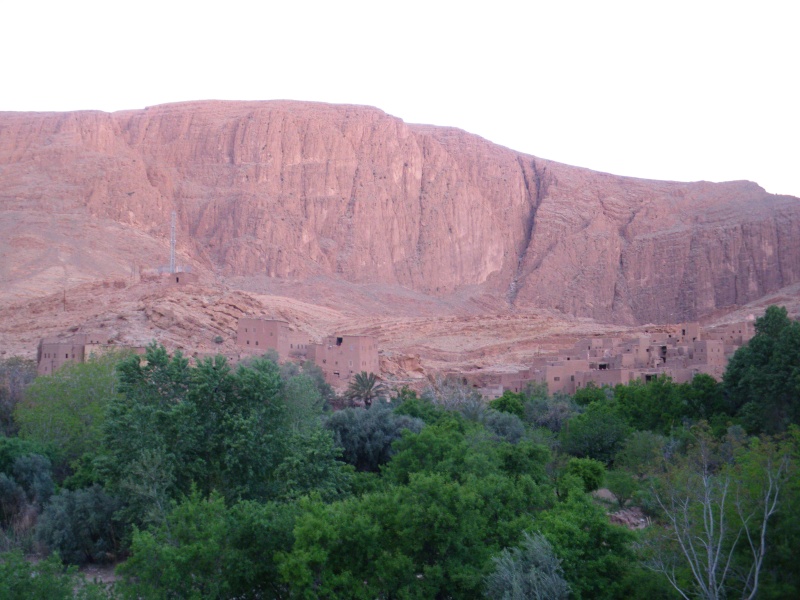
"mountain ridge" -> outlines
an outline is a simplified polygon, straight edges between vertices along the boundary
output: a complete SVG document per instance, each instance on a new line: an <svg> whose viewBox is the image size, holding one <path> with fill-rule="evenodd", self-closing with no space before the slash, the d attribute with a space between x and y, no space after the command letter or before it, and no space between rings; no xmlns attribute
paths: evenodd
<svg viewBox="0 0 800 600"><path fill-rule="evenodd" d="M264 276L293 282L326 277L357 284L397 286L435 297L456 297L468 290L512 311L556 310L576 317L627 325L695 320L749 303L800 280L800 200L769 194L752 182L664 182L606 174L519 153L458 129L406 123L373 107L285 101L197 101L107 113L91 110L72 113L0 113L0 229L5 235L0 281L20 298L103 277L124 277L165 263L170 211L177 212L180 259L208 279Z"/></svg>

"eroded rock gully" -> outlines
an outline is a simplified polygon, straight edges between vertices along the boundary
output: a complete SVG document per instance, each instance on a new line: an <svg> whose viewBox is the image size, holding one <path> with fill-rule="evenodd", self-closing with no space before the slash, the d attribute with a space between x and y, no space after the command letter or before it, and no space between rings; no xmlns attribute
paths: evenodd
<svg viewBox="0 0 800 600"><path fill-rule="evenodd" d="M554 309L569 315L628 325L692 320L752 301L800 280L800 200L768 194L753 182L685 183L650 181L599 173L521 154L460 130L407 124L374 108L294 102L208 102L174 104L114 113L0 113L0 230L3 234L0 280L14 299L40 295L98 279L134 275L139 270L165 263L171 211L178 215L179 259L206 277L248 278L264 276L294 281L332 280L351 284L392 286L455 302L477 298L502 310Z"/></svg>

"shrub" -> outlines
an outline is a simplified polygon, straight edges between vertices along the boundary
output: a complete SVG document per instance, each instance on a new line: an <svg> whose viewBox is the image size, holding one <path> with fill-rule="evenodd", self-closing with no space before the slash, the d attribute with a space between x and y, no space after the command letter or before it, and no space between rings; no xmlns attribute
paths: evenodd
<svg viewBox="0 0 800 600"><path fill-rule="evenodd" d="M487 410L483 416L482 421L486 429L492 433L496 439L506 441L515 444L519 442L525 434L525 428L521 419L515 414L507 412L500 412L497 410Z"/></svg>
<svg viewBox="0 0 800 600"><path fill-rule="evenodd" d="M622 418L606 405L597 403L592 403L585 413L570 420L567 427L562 436L564 450L573 456L593 458L607 464L612 460L630 431Z"/></svg>
<svg viewBox="0 0 800 600"><path fill-rule="evenodd" d="M0 598L8 599L25 598L45 598L49 600L71 599L73 583L71 576L64 576L62 565L55 555L34 565L26 561L21 551L14 551L0 554Z"/></svg>
<svg viewBox="0 0 800 600"><path fill-rule="evenodd" d="M567 464L567 473L578 477L583 481L584 489L587 493L598 489L603 482L605 471L604 465L599 461L589 458L571 458Z"/></svg>
<svg viewBox="0 0 800 600"><path fill-rule="evenodd" d="M573 396L574 401L579 405L583 406L587 406L593 402L601 402L606 401L613 392L610 388L604 387L597 387L593 382L589 382L584 388L577 390Z"/></svg>
<svg viewBox="0 0 800 600"><path fill-rule="evenodd" d="M25 493L21 486L12 478L8 477L6 474L0 473L0 525L6 526L11 523L12 519L21 511L25 504L26 500Z"/></svg>
<svg viewBox="0 0 800 600"><path fill-rule="evenodd" d="M606 473L606 486L616 498L620 508L624 508L625 504L635 495L638 490L638 486L636 481L632 475L626 471L620 470L613 470Z"/></svg>
<svg viewBox="0 0 800 600"><path fill-rule="evenodd" d="M569 396L559 395L551 397L539 395L533 395L525 402L525 421L533 426L546 428L555 433L559 433L562 429L564 424L579 413L580 409Z"/></svg>
<svg viewBox="0 0 800 600"><path fill-rule="evenodd" d="M524 417L524 412L525 412L522 394L510 392L511 391L505 390L503 395L489 403L490 407L497 411L514 414L521 419Z"/></svg>
<svg viewBox="0 0 800 600"><path fill-rule="evenodd" d="M520 547L505 550L493 560L495 569L486 579L486 597L495 600L563 600L569 597L570 588L563 576L561 562L556 555L551 544L540 534L525 533Z"/></svg>
<svg viewBox="0 0 800 600"><path fill-rule="evenodd" d="M25 456L18 457L14 462L12 469L15 479L25 490L30 501L39 505L46 503L54 492L54 484L52 478L51 463L49 459L39 454L30 454Z"/></svg>
<svg viewBox="0 0 800 600"><path fill-rule="evenodd" d="M424 423L421 419L398 414L379 402L369 410L361 408L350 408L334 413L328 418L325 427L333 432L335 442L343 449L342 459L360 471L377 472L380 466L388 462L392 455L392 443L401 437L403 431L407 430L416 433L422 430Z"/></svg>
<svg viewBox="0 0 800 600"><path fill-rule="evenodd" d="M120 549L120 540L123 532L121 523L115 518L115 513L121 508L121 501L105 493L98 485L75 491L63 490L53 498L42 514L37 525L37 538L51 550L58 551L64 561L71 564L82 564L92 562L110 562L116 559Z"/></svg>

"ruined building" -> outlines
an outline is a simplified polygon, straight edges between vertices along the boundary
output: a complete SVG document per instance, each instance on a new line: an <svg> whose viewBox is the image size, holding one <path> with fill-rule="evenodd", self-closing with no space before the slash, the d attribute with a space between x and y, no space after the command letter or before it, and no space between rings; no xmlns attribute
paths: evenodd
<svg viewBox="0 0 800 600"><path fill-rule="evenodd" d="M352 335L346 335L339 337L333 336L323 339L322 343L309 345L308 358L323 370L327 382L334 386L338 383L347 382L355 374L364 371L379 374L379 366L377 342L372 336Z"/></svg>
<svg viewBox="0 0 800 600"><path fill-rule="evenodd" d="M40 340L37 350L37 375L51 375L62 366L67 363L82 363L95 356L99 356L113 351L126 349L143 355L144 347L134 347L111 344L99 334L85 333L78 333L66 338L45 338Z"/></svg>
<svg viewBox="0 0 800 600"><path fill-rule="evenodd" d="M308 335L292 329L288 322L281 320L249 317L239 319L237 327L236 344L240 351L249 354L263 354L271 350L277 352L281 361L306 357L310 341Z"/></svg>
<svg viewBox="0 0 800 600"><path fill-rule="evenodd" d="M648 381L663 374L678 383L687 382L701 372L720 380L725 370L728 359L739 347L747 343L755 333L752 321L725 326L702 332L698 323L690 323L644 332L632 338L588 338L579 340L574 346L555 355L535 358L529 368L512 372L489 374L472 378L472 384L489 397L497 397L507 390L519 393L529 382L545 383L550 393L572 394L591 383L598 386L612 386L629 383L636 380Z"/></svg>

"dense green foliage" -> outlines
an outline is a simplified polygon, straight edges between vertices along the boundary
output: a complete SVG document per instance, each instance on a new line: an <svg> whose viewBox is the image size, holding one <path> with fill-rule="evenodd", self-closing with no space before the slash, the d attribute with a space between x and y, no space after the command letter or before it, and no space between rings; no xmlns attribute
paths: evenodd
<svg viewBox="0 0 800 600"><path fill-rule="evenodd" d="M110 354L84 363L68 363L54 375L39 377L25 390L24 399L16 406L15 417L20 427L20 436L49 447L57 460L57 470L64 473L69 465L87 452L94 450L101 442L103 424L107 406L117 395L116 366L120 359L119 355Z"/></svg>
<svg viewBox="0 0 800 600"><path fill-rule="evenodd" d="M20 551L0 553L0 599L5 600L98 600L109 597L108 591L100 584L88 583L76 575L74 568L65 569L57 555L53 555L35 564L28 562Z"/></svg>
<svg viewBox="0 0 800 600"><path fill-rule="evenodd" d="M331 412L329 406L341 404L314 365L278 364L274 357L254 358L232 368L221 356L196 363L153 344L142 359L133 355L73 366L34 381L15 404L15 420L3 426L22 437L0 437L0 550L16 549L0 555L0 598L45 597L110 597L111 591L83 584L59 565L122 560L115 595L127 598L632 598L726 597L795 598L800 594L800 500L798 407L800 344L798 325L773 306L757 324L757 337L734 357L722 384L703 374L683 385L664 378L610 388L586 387L574 396L551 396L537 383L487 403L475 390L452 378L438 378L420 395L404 387L387 402L375 401L386 392L371 374L359 373L347 396L363 406ZM635 532L612 523L607 514L624 507L638 510L656 526ZM19 552L57 551L33 568ZM705 540L704 550L687 553L681 549ZM705 561L711 547L723 560Z"/></svg>
<svg viewBox="0 0 800 600"><path fill-rule="evenodd" d="M770 306L762 318L756 320L756 334L748 344L737 351L729 363L724 380L725 388L732 412L740 416L745 427L751 432L777 433L785 431L789 425L800 423L800 322L790 320L784 307Z"/></svg>
<svg viewBox="0 0 800 600"><path fill-rule="evenodd" d="M36 530L37 537L48 548L59 553L64 560L72 564L83 564L89 562L102 563L115 561L120 556L123 526L116 515L122 503L119 499L108 495L99 486L95 485L91 487L74 491L63 490L51 500L39 518Z"/></svg>
<svg viewBox="0 0 800 600"><path fill-rule="evenodd" d="M424 426L424 420L399 414L383 404L379 403L368 411L350 408L336 412L326 420L325 427L333 432L335 442L343 449L342 459L360 471L377 472L381 465L388 463L392 455L392 444L399 439L404 431L419 432Z"/></svg>
<svg viewBox="0 0 800 600"><path fill-rule="evenodd" d="M33 360L23 359L18 357L0 358L0 436L7 436L16 434L18 430L18 424L14 417L14 411L18 403L23 399L24 391L36 379L36 364Z"/></svg>

